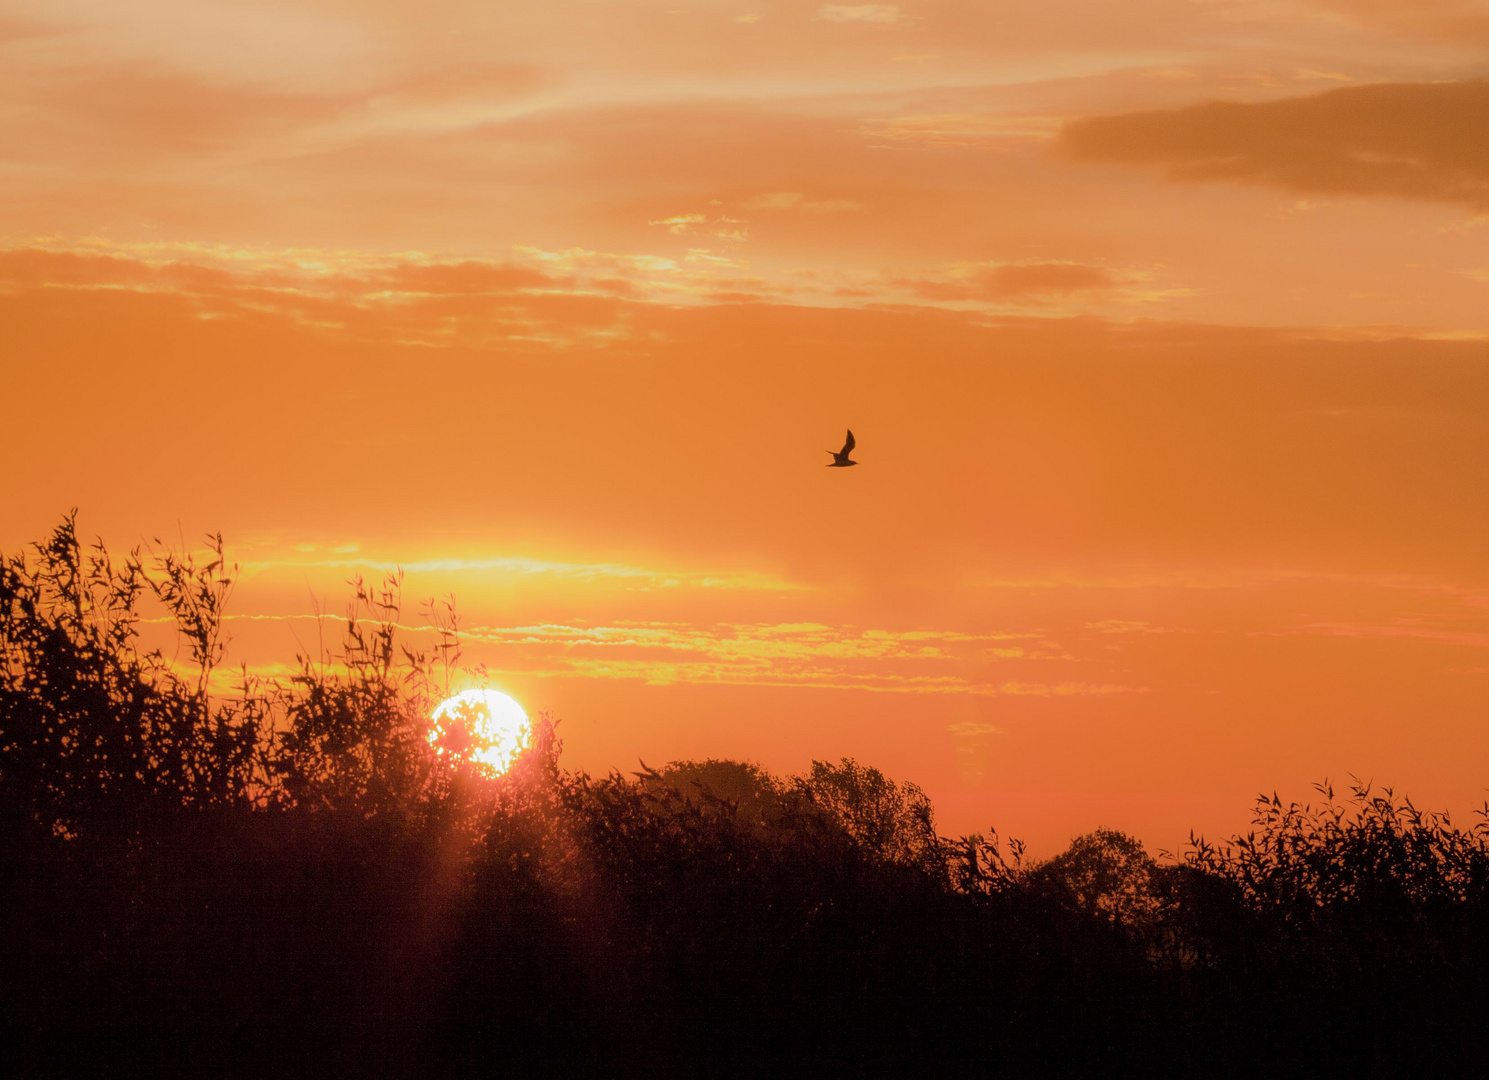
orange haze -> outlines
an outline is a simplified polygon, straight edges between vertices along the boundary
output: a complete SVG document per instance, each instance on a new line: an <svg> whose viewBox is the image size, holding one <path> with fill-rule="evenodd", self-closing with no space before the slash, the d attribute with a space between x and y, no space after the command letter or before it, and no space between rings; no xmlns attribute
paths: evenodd
<svg viewBox="0 0 1489 1080"><path fill-rule="evenodd" d="M409 624L426 596L456 594L471 657L528 707L562 716L569 763L593 769L708 755L750 758L781 772L849 754L928 788L946 831L996 826L1047 854L1098 823L1137 832L1156 848L1243 826L1251 795L1354 772L1464 812L1489 782L1489 255L1489 3L1263 0L911 4L353 2L9 0L0 10L0 451L0 551L40 538L70 506L113 546L222 529L243 567L232 625L235 657L270 673L319 639L316 610L341 611L347 578L404 567ZM823 469L852 425L860 469Z"/></svg>

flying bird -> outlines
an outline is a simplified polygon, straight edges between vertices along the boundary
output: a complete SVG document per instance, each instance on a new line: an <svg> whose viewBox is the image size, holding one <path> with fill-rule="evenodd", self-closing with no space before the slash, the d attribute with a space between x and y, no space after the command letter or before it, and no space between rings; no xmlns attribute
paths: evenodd
<svg viewBox="0 0 1489 1080"><path fill-rule="evenodd" d="M848 429L845 443L841 452L827 451L835 459L826 467L847 467L854 466L860 463L850 459L849 455L855 447L856 443L853 433Z"/></svg>

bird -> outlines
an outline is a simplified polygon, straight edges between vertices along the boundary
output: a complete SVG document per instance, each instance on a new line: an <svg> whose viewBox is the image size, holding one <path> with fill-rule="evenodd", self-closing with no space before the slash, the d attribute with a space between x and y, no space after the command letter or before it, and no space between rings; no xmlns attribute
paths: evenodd
<svg viewBox="0 0 1489 1080"><path fill-rule="evenodd" d="M835 459L826 467L847 467L854 466L860 463L850 460L849 456L855 447L856 441L850 428L847 432L845 444L840 452L826 451Z"/></svg>

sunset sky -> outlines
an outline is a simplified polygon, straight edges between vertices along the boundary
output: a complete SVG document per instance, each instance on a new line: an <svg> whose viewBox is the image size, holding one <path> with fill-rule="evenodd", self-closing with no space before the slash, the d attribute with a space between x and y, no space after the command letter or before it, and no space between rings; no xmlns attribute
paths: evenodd
<svg viewBox="0 0 1489 1080"><path fill-rule="evenodd" d="M1155 849L1242 828L1258 791L1303 798L1313 780L1371 777L1466 818L1489 788L1489 60L1489 0L911 0L901 3L386 0L0 0L0 552L40 538L76 505L82 531L119 548L222 531L243 572L233 602L233 658L271 675L335 629L314 616L345 612L348 578L404 568L407 624L428 597L455 594L471 659L488 664L491 685L562 719L566 764L596 770L709 755L752 759L779 773L850 755L927 788L946 832L996 827L1048 855L1097 824L1133 831ZM859 468L823 469L850 426Z"/></svg>

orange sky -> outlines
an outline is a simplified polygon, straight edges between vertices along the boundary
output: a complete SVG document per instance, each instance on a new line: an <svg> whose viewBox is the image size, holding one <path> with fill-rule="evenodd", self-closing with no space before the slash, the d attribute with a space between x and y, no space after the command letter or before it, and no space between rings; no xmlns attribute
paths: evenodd
<svg viewBox="0 0 1489 1080"><path fill-rule="evenodd" d="M1489 11L1485 0L1171 0L865 4L247 2L0 0L0 500L0 551L40 537L70 507L112 544L221 529L241 563L234 655L269 672L316 638L315 607L341 611L349 575L405 566L410 624L423 597L453 593L492 683L563 718L569 763L594 769L706 755L752 758L779 772L850 754L926 786L948 831L996 826L1047 854L1098 823L1137 832L1155 848L1243 826L1251 795L1357 772L1466 813L1489 783L1489 558ZM860 469L822 469L849 424L858 434Z"/></svg>

